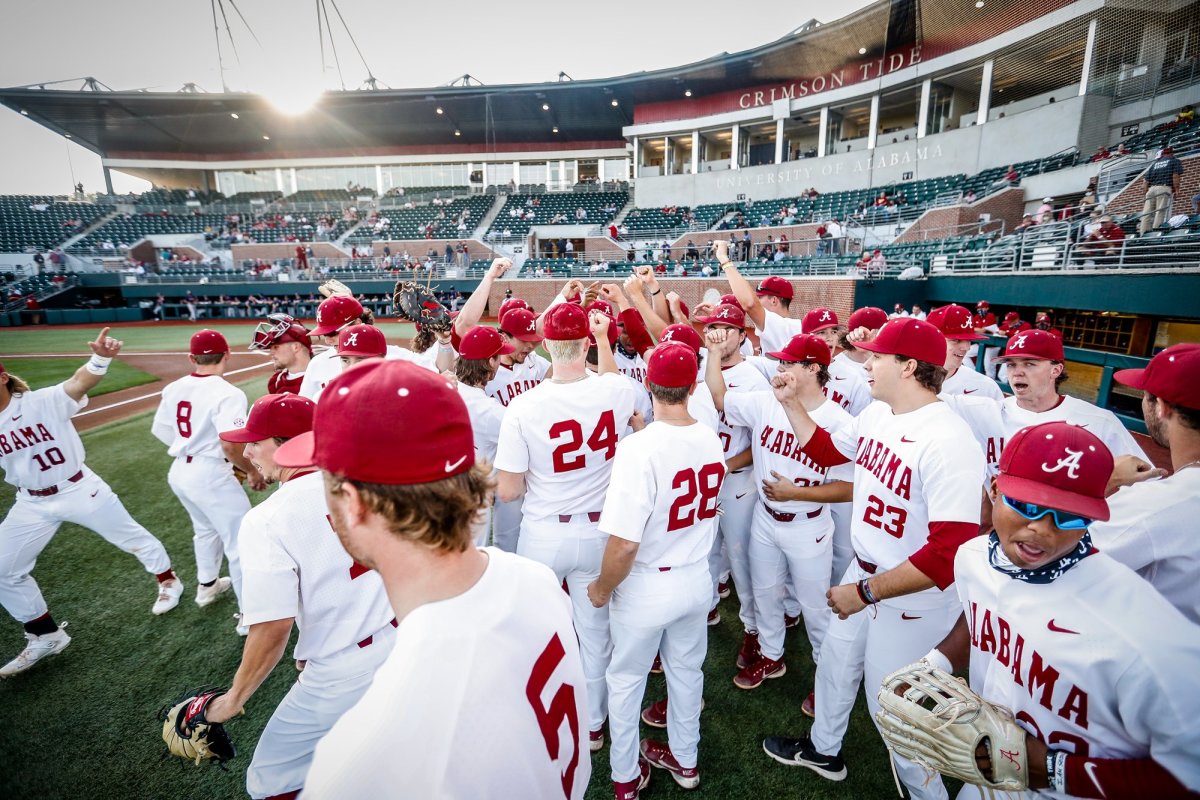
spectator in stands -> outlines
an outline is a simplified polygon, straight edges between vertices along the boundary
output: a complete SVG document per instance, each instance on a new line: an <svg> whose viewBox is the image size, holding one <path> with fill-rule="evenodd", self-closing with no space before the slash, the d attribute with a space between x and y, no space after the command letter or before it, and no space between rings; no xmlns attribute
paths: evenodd
<svg viewBox="0 0 1200 800"><path fill-rule="evenodd" d="M33 256L33 260L36 266L36 270L39 275L43 273L45 265L45 259L40 252L35 252Z"/></svg>
<svg viewBox="0 0 1200 800"><path fill-rule="evenodd" d="M827 224L827 230L829 234L830 244L830 254L835 256L840 255L842 240L844 236L843 228L838 217L834 216Z"/></svg>
<svg viewBox="0 0 1200 800"><path fill-rule="evenodd" d="M1195 120L1195 110L1191 104L1184 106L1178 113L1175 122L1178 124L1188 124Z"/></svg>
<svg viewBox="0 0 1200 800"><path fill-rule="evenodd" d="M1174 197L1179 192L1184 169L1182 163L1174 154L1173 148L1165 147L1160 151L1159 156L1147 169L1143 179L1146 189L1145 200L1139 227L1139 233L1144 234L1164 224L1170 215Z"/></svg>
<svg viewBox="0 0 1200 800"><path fill-rule="evenodd" d="M1192 209L1192 213L1196 214L1200 213L1200 192L1192 197L1191 203Z"/></svg>
<svg viewBox="0 0 1200 800"><path fill-rule="evenodd" d="M688 239L686 243L685 258L691 261L698 261L700 257L698 249L692 240Z"/></svg>
<svg viewBox="0 0 1200 800"><path fill-rule="evenodd" d="M1015 165L1010 164L1005 174L1004 179L1008 184L1013 184L1019 181L1020 177L1019 172L1015 169Z"/></svg>
<svg viewBox="0 0 1200 800"><path fill-rule="evenodd" d="M1050 222L1053 220L1053 198L1047 196L1038 208L1036 214L1036 222L1039 224Z"/></svg>
<svg viewBox="0 0 1200 800"><path fill-rule="evenodd" d="M565 240L563 248L563 257L569 260L574 260L574 244L572 240Z"/></svg>
<svg viewBox="0 0 1200 800"><path fill-rule="evenodd" d="M747 230L743 232L741 244L741 261L747 261L750 259L752 244L752 238L750 232Z"/></svg>
<svg viewBox="0 0 1200 800"><path fill-rule="evenodd" d="M1093 163L1111 158L1112 155L1107 146L1101 145L1089 160Z"/></svg>
<svg viewBox="0 0 1200 800"><path fill-rule="evenodd" d="M909 313L900 302L894 305L893 313L889 314L889 319L894 319L908 317Z"/></svg>
<svg viewBox="0 0 1200 800"><path fill-rule="evenodd" d="M971 204L975 202L977 198L975 191L969 188L963 197L963 202L966 204Z"/></svg>
<svg viewBox="0 0 1200 800"><path fill-rule="evenodd" d="M826 255L829 249L829 242L830 236L826 224L819 224L814 234L818 239L816 247L816 254L818 257Z"/></svg>
<svg viewBox="0 0 1200 800"><path fill-rule="evenodd" d="M1125 238L1125 232L1120 226L1116 225L1111 216L1105 215L1099 219L1099 228L1089 236L1080 244L1079 253L1089 261L1102 258L1109 258L1117 256L1123 247L1122 243Z"/></svg>
<svg viewBox="0 0 1200 800"><path fill-rule="evenodd" d="M790 243L785 234L781 234L777 246L777 252L782 254L785 258L790 254Z"/></svg>
<svg viewBox="0 0 1200 800"><path fill-rule="evenodd" d="M872 276L881 277L885 274L887 266L887 262L886 258L880 249L874 249L868 268L868 277Z"/></svg>
<svg viewBox="0 0 1200 800"><path fill-rule="evenodd" d="M928 317L919 304L913 304L909 316L920 320L924 320Z"/></svg>
<svg viewBox="0 0 1200 800"><path fill-rule="evenodd" d="M1036 226L1037 222L1033 215L1027 214L1023 216L1023 217L1021 222L1013 229L1014 233L1020 233L1032 227Z"/></svg>

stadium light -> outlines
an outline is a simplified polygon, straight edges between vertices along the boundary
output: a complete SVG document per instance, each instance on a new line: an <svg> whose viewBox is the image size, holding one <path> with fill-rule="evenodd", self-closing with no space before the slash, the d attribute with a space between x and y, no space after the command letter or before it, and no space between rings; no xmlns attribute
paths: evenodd
<svg viewBox="0 0 1200 800"><path fill-rule="evenodd" d="M548 111L551 109L550 108L549 104L543 102L542 106L542 110L544 111Z"/></svg>
<svg viewBox="0 0 1200 800"><path fill-rule="evenodd" d="M552 132L556 134L559 133L559 129L556 125L552 128Z"/></svg>
<svg viewBox="0 0 1200 800"><path fill-rule="evenodd" d="M460 137L461 135L461 130L457 129L453 132L456 137Z"/></svg>
<svg viewBox="0 0 1200 800"><path fill-rule="evenodd" d="M686 89L684 93L685 97L690 97L692 96L692 92L690 89Z"/></svg>
<svg viewBox="0 0 1200 800"><path fill-rule="evenodd" d="M231 118L236 120L240 118L238 114L234 112L230 114Z"/></svg>
<svg viewBox="0 0 1200 800"><path fill-rule="evenodd" d="M441 115L445 114L443 108L439 106L435 110L436 114Z"/></svg>

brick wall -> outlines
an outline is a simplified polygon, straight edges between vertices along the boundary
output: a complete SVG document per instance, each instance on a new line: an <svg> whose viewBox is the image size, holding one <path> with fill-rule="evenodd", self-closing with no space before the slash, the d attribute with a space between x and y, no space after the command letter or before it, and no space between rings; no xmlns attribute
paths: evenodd
<svg viewBox="0 0 1200 800"><path fill-rule="evenodd" d="M1171 215L1192 214L1191 198L1200 192L1200 155L1192 155L1180 159L1184 167L1184 173L1181 180L1181 191L1174 196ZM1146 190L1142 179L1138 178L1132 182L1106 205L1107 213L1120 215L1142 212Z"/></svg>
<svg viewBox="0 0 1200 800"><path fill-rule="evenodd" d="M372 252L375 257L382 257L384 246L390 246L393 255L398 256L406 251L414 258L423 258L429 249L433 248L437 253L439 257L444 257L445 248L448 243L455 248L460 240L452 239L448 240L442 239L432 240L416 239L414 240L377 240L372 242ZM491 259L497 256L497 252L477 239L463 239L472 260L478 260Z"/></svg>
<svg viewBox="0 0 1200 800"><path fill-rule="evenodd" d="M1000 191L972 204L932 209L926 212L895 241L899 243L919 241L931 238L942 238L955 235L964 235L970 230L967 226L975 223L982 214L990 214L992 220L1004 220L1006 231L1011 231L1022 219L1025 205L1024 190L1015 187Z"/></svg>
<svg viewBox="0 0 1200 800"><path fill-rule="evenodd" d="M236 265L243 260L263 259L269 261L277 259L287 259L296 257L295 248L301 243L274 243L272 244L236 244L231 247L232 257ZM348 250L343 250L328 242L304 243L313 248L313 257L340 259L350 258Z"/></svg>

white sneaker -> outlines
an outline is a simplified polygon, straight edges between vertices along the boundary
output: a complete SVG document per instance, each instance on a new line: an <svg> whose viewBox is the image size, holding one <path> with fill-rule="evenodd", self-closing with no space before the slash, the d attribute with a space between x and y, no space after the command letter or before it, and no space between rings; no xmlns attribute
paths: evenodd
<svg viewBox="0 0 1200 800"><path fill-rule="evenodd" d="M230 577L220 577L210 586L198 585L195 601L198 606L203 607L207 606L216 601L219 596L232 588L232 582Z"/></svg>
<svg viewBox="0 0 1200 800"><path fill-rule="evenodd" d="M152 608L152 613L156 615L164 614L177 606L184 591L184 583L177 577L167 581L159 583L159 590L157 598Z"/></svg>
<svg viewBox="0 0 1200 800"><path fill-rule="evenodd" d="M59 653L69 645L71 639L64 630L67 623L63 622L55 632L39 636L25 633L28 643L23 651L15 658L0 669L0 678L7 678L23 672L31 668L40 660L49 656Z"/></svg>

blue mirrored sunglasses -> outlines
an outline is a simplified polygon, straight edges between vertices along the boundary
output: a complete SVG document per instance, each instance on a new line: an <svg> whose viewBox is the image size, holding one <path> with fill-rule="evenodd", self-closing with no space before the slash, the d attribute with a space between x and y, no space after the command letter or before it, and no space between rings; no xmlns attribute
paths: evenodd
<svg viewBox="0 0 1200 800"><path fill-rule="evenodd" d="M1080 530L1088 528L1092 523L1092 519L1073 513L1041 506L1033 503L1015 500L1007 496L1002 496L1003 501L1007 506L1027 520L1037 520L1047 515L1052 515L1054 523L1060 530Z"/></svg>

